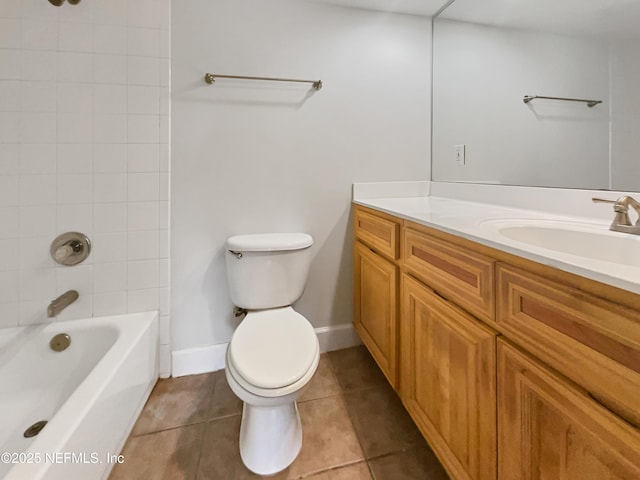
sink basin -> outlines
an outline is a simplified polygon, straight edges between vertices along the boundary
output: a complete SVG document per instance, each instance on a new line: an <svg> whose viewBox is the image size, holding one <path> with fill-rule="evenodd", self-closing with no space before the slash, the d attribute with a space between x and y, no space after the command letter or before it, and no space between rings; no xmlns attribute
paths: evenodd
<svg viewBox="0 0 640 480"><path fill-rule="evenodd" d="M573 222L512 219L510 220L490 220L481 223L480 228L487 233L492 233L494 238L499 237L530 246L604 262L636 267L640 267L640 236L608 231L608 226L596 224Z"/></svg>

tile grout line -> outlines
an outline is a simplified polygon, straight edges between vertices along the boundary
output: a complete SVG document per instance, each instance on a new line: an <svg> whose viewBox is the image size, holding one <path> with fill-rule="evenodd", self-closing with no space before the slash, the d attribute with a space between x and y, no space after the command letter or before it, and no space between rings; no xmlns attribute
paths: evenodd
<svg viewBox="0 0 640 480"><path fill-rule="evenodd" d="M152 435L154 434L166 432L182 428L189 427L197 425L208 422L208 420L203 420L190 423L186 423L181 425L173 426L152 431L138 434L131 434L129 438L138 438Z"/></svg>
<svg viewBox="0 0 640 480"><path fill-rule="evenodd" d="M200 447L198 451L198 458L196 462L195 473L194 480L197 480L200 475L200 464L202 461L202 456L206 445L207 435L209 432L210 423L212 419L209 418L203 422L201 422L205 424L201 439L200 440ZM209 392L209 401L207 407L207 416L208 418L210 413L213 405L213 399L217 388L220 381L220 375L214 372L213 375L214 381Z"/></svg>
<svg viewBox="0 0 640 480"><path fill-rule="evenodd" d="M363 463L367 464L366 460L361 459L355 461L349 462L339 465L332 466L330 467L297 477L296 476L296 480L309 479L324 473L333 471Z"/></svg>
<svg viewBox="0 0 640 480"><path fill-rule="evenodd" d="M368 460L366 460L367 469L368 469L370 476L372 480L377 480L374 472L372 466Z"/></svg>
<svg viewBox="0 0 640 480"><path fill-rule="evenodd" d="M200 467L203 455L203 451L205 447L206 443L207 434L209 429L208 426L208 421L204 429L200 443L200 447L199 449L197 461L195 463L195 479L199 478Z"/></svg>

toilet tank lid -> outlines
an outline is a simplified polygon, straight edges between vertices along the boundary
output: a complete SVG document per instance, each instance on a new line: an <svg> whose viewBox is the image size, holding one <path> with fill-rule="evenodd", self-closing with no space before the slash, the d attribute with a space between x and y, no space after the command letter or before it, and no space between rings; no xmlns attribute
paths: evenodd
<svg viewBox="0 0 640 480"><path fill-rule="evenodd" d="M251 251L283 251L303 249L309 247L313 244L313 240L311 236L305 233L263 233L259 234L236 235L228 238L226 242L226 246L229 250L246 252Z"/></svg>

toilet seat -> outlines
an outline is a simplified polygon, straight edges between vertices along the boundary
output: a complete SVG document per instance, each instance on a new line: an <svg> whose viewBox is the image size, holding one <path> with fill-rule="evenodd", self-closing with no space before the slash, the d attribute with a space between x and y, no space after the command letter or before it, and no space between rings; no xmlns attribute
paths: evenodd
<svg viewBox="0 0 640 480"><path fill-rule="evenodd" d="M245 402L256 403L259 398L262 405L278 405L282 403L283 399L291 395L296 395L311 379L315 373L320 358L319 349L315 360L311 367L301 379L294 383L284 387L272 389L265 389L257 387L249 383L241 377L241 375L237 372L229 358L229 353L227 349L226 360L226 371L232 377L233 382L227 377L230 386L236 395ZM276 403L262 403L267 399L274 400ZM233 386L234 381L237 387ZM237 391L238 387L242 391Z"/></svg>
<svg viewBox="0 0 640 480"><path fill-rule="evenodd" d="M283 395L283 391L303 382L309 371L313 374L319 358L319 345L314 329L305 317L296 312L290 307L264 310L249 313L236 329L229 345L227 356L229 365L236 379L248 390L263 396Z"/></svg>

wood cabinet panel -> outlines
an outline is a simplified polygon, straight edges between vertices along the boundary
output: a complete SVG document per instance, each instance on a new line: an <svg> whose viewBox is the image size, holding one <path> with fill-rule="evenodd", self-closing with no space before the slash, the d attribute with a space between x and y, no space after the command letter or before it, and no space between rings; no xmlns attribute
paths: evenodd
<svg viewBox="0 0 640 480"><path fill-rule="evenodd" d="M389 381L393 387L397 388L397 305L398 267L375 253L363 244L356 241L354 251L354 327Z"/></svg>
<svg viewBox="0 0 640 480"><path fill-rule="evenodd" d="M557 480L640 479L640 296L417 224L371 209L355 206L354 292L354 327L394 388L399 388L403 403L450 475L455 480ZM494 327L509 340L498 340Z"/></svg>
<svg viewBox="0 0 640 480"><path fill-rule="evenodd" d="M505 327L508 336L555 369L590 391L609 408L636 425L640 425L640 312L622 306L507 265L497 264L497 323Z"/></svg>
<svg viewBox="0 0 640 480"><path fill-rule="evenodd" d="M499 455L498 478L502 480L538 480L547 479L586 480L619 479L630 480L640 478L640 432L598 405L582 390L571 385L504 341L498 340L498 445Z"/></svg>
<svg viewBox="0 0 640 480"><path fill-rule="evenodd" d="M495 261L491 258L474 252L465 248L449 244L441 240L405 227L403 238L403 263L406 269L435 290L479 318L493 322L495 307L494 284L494 265Z"/></svg>
<svg viewBox="0 0 640 480"><path fill-rule="evenodd" d="M402 311L401 318L401 397L411 415L452 477L456 479L496 479L496 467L495 333L469 315L457 308L405 273L401 280Z"/></svg>
<svg viewBox="0 0 640 480"><path fill-rule="evenodd" d="M360 207L356 207L354 215L354 231L356 238L368 245L378 252L394 260L398 259L399 255L399 240L400 222L395 220L388 216L381 214L374 214Z"/></svg>

